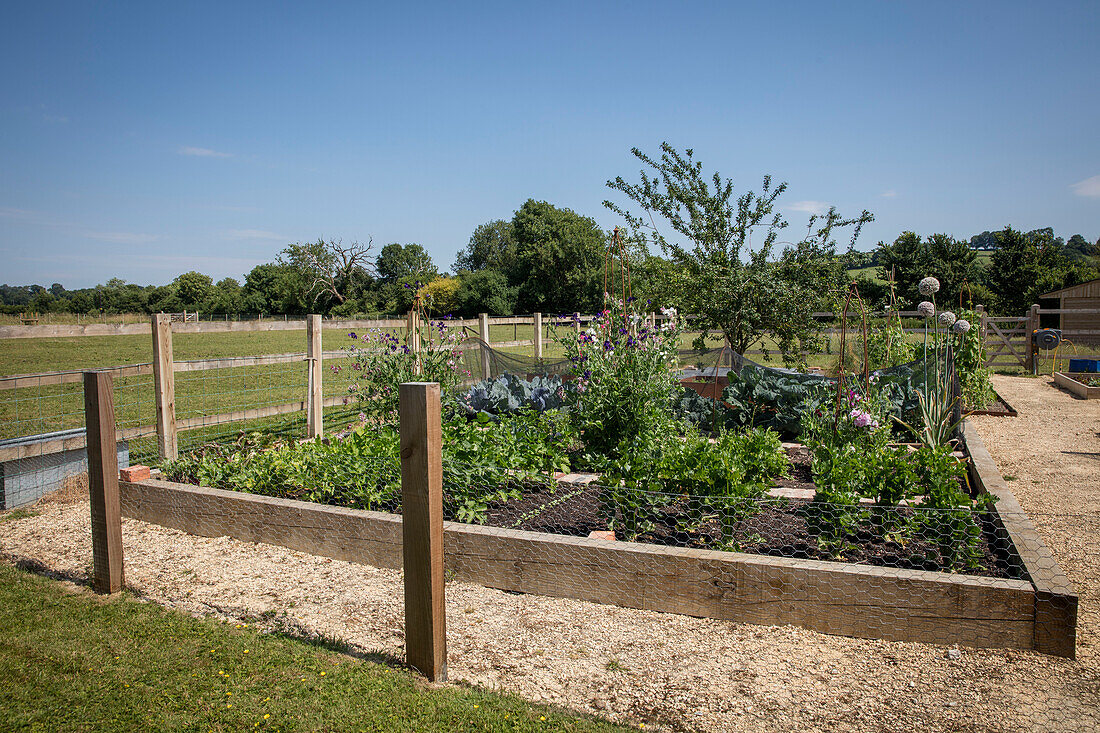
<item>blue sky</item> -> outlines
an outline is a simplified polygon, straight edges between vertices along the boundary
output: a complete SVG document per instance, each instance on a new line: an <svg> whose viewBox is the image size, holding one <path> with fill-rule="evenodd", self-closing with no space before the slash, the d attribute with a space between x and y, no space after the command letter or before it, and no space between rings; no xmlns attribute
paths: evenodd
<svg viewBox="0 0 1100 733"><path fill-rule="evenodd" d="M162 284L187 269L240 278L257 263L272 260L287 242L326 238L422 243L445 269L479 223L511 215L527 198L543 199L593 217L608 228L619 221L602 207L606 179L638 174L631 146L654 152L662 140L687 148L745 190L768 173L791 184L783 202L793 227L803 226L807 210L834 203L844 214L869 209L877 218L860 239L863 249L908 229L964 236L1008 225L1100 237L1100 2L570 3L8 3L0 35L0 282L88 286L116 275L132 282Z"/></svg>

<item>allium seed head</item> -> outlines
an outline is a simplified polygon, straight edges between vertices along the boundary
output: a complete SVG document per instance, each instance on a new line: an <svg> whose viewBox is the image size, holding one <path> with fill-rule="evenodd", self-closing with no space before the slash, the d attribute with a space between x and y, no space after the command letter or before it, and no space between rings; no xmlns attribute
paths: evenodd
<svg viewBox="0 0 1100 733"><path fill-rule="evenodd" d="M960 334L964 334L970 330L971 324L967 320L963 319L959 319L953 324L952 329L955 333Z"/></svg>
<svg viewBox="0 0 1100 733"><path fill-rule="evenodd" d="M920 281L918 288L919 293L925 297L929 297L936 293L940 288L940 283L935 277L926 277Z"/></svg>
<svg viewBox="0 0 1100 733"><path fill-rule="evenodd" d="M956 322L956 318L955 314L949 311L944 311L939 314L938 320L940 324L946 327L950 327Z"/></svg>
<svg viewBox="0 0 1100 733"><path fill-rule="evenodd" d="M918 313L923 317L927 318L932 316L935 311L934 304L928 301L924 301L918 304L917 309Z"/></svg>

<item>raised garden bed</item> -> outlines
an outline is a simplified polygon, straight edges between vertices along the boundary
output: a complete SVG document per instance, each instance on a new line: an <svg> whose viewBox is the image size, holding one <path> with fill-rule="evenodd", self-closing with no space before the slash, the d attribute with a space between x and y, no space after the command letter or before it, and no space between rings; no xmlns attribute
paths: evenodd
<svg viewBox="0 0 1100 733"><path fill-rule="evenodd" d="M992 403L976 408L967 407L964 411L966 415L996 416L1013 417L1018 416L1018 412L999 394L994 392L995 399Z"/></svg>
<svg viewBox="0 0 1100 733"><path fill-rule="evenodd" d="M1056 385L1083 399L1100 399L1100 374L1088 373L1054 372L1053 378Z"/></svg>
<svg viewBox="0 0 1100 733"><path fill-rule="evenodd" d="M693 547L708 531L704 522L686 542L668 531L639 535L637 543L583 537L596 526L591 485L575 485L572 497L526 519L518 506L491 517L497 527L448 522L445 526L446 561L454 577L494 588L752 623L797 625L822 632L867 638L1037 650L1069 657L1075 655L1076 595L1016 502L976 435L967 428L972 485L999 497L982 529L992 539L982 575L937 572L915 558L928 552L915 544L867 543L842 560L820 560L799 520L801 502L768 502L746 518L737 552ZM123 514L205 536L229 536L382 567L401 567L400 516L150 480L122 484ZM566 496L564 486L554 498Z"/></svg>

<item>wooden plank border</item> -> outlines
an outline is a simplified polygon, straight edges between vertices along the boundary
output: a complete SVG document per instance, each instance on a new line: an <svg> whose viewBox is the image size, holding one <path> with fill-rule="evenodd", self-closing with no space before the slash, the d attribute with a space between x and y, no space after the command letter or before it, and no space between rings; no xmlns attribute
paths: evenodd
<svg viewBox="0 0 1100 733"><path fill-rule="evenodd" d="M1091 387L1083 383L1076 379L1068 373L1058 372L1053 372L1053 379L1056 385L1083 399L1100 399L1100 387Z"/></svg>
<svg viewBox="0 0 1100 733"><path fill-rule="evenodd" d="M962 433L970 457L969 476L973 487L996 497L995 515L1014 552L1021 562L1034 589L1034 638L1032 648L1043 653L1066 657L1075 658L1078 595L1027 515L1023 511L974 427L969 421L964 421Z"/></svg>
<svg viewBox="0 0 1100 733"><path fill-rule="evenodd" d="M1035 643L1035 592L1030 582L810 560L802 560L571 537L446 522L444 526L445 565L455 578L499 589L754 624L793 624L824 633L877 639L1000 648L1031 649ZM152 480L122 484L123 515L202 536L228 536L251 542L263 542L323 556L397 570L402 563L400 516Z"/></svg>

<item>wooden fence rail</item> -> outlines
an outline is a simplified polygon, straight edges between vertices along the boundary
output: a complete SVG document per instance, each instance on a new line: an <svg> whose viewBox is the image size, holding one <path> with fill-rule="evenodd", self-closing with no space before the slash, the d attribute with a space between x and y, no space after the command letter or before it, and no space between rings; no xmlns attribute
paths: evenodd
<svg viewBox="0 0 1100 733"><path fill-rule="evenodd" d="M345 319L325 320L316 315L300 321L174 322L168 314L153 316L148 324L106 324L110 328L121 326L136 328L152 336L153 362L108 368L115 378L153 375L157 406L156 424L128 427L118 434L127 439L157 434L159 454L166 459L178 455L178 432L227 423L306 411L308 435L319 436L322 432L323 408L343 404L343 398L323 398L321 360L342 358L348 353L343 350L323 351L321 341L324 330L357 331L374 328L409 331L409 319ZM309 387L301 400L254 408L233 410L177 420L174 387L176 373L270 365L303 362ZM476 319L448 319L449 326L460 328L481 339L484 344L481 355L483 371L488 372L490 348L530 348L536 358L544 357L549 328L585 328L598 316L583 314L545 316L538 313L530 315L493 318L483 313ZM176 361L172 354L172 335L178 333L260 330L304 330L307 337L303 352ZM1022 366L1034 370L1039 354L1029 338L1043 314L1100 313L1100 309L1043 309L1034 305L1024 317L991 317L980 304L978 332L987 344L987 364L991 366ZM80 383L84 379L82 370L61 371L0 377L0 391ZM70 450L75 439L83 445L83 438L67 437L45 442L33 449L23 445L0 447L0 458L29 450ZM490 338L493 327L512 326L514 337L521 325L533 327L532 338L516 338L494 342ZM1100 332L1076 330L1062 332L1066 339L1088 341L1091 336L1100 342ZM668 321L668 315L649 313L646 320L655 326ZM774 353L761 349L747 351L749 357ZM40 327L0 327L0 339L7 328L60 328L52 325ZM916 311L903 311L898 314L905 318L918 317ZM689 331L695 315L680 316L688 322ZM831 318L833 313L815 313L814 317ZM417 338L410 341L418 352L421 346ZM907 333L921 333L921 328L906 328ZM80 328L100 327L105 324L91 324ZM825 333L836 333L837 329L827 328Z"/></svg>

